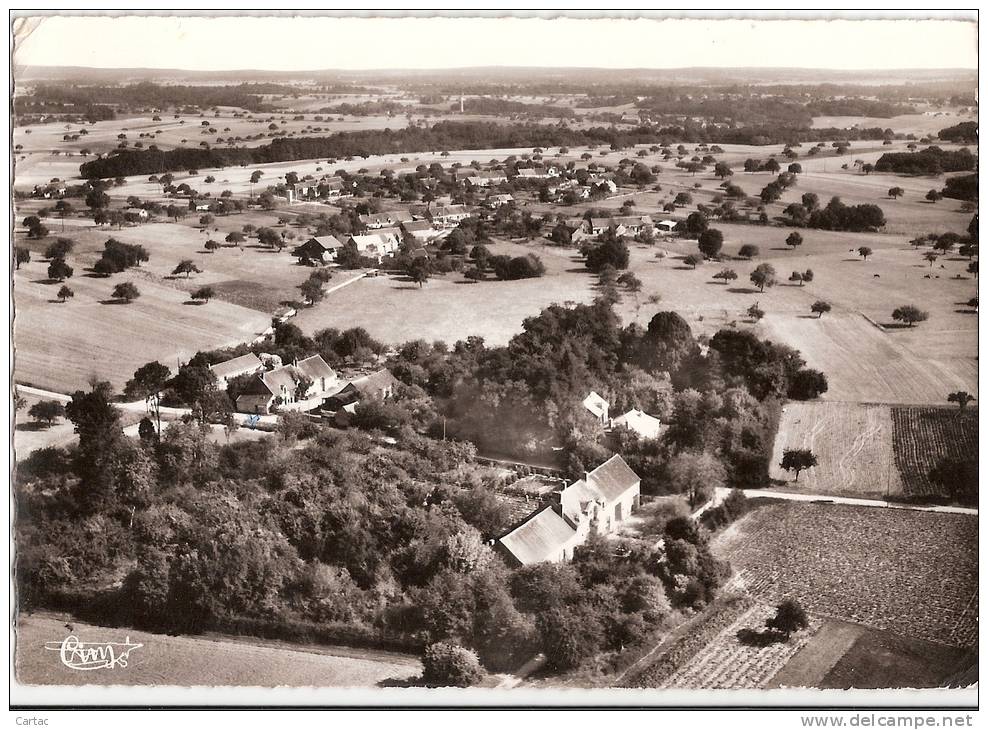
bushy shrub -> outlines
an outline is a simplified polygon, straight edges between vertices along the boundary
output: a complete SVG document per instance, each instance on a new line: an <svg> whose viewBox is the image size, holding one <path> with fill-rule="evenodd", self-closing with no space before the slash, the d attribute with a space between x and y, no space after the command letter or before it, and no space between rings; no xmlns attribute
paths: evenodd
<svg viewBox="0 0 988 730"><path fill-rule="evenodd" d="M484 672L475 653L458 645L437 641L426 648L423 658L423 680L431 686L444 686L467 687L477 684L484 677Z"/></svg>

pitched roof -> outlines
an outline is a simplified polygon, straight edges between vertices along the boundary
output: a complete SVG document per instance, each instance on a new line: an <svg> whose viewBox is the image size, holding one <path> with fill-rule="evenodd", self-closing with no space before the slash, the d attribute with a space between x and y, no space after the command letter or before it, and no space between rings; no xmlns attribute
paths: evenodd
<svg viewBox="0 0 988 730"><path fill-rule="evenodd" d="M217 378L224 378L236 373L262 368L262 363L255 353L251 352L244 355L222 362L213 365L209 368Z"/></svg>
<svg viewBox="0 0 988 730"><path fill-rule="evenodd" d="M592 390L589 395L582 402L585 408L599 418L605 417L609 407L608 402L601 396Z"/></svg>
<svg viewBox="0 0 988 730"><path fill-rule="evenodd" d="M321 356L317 354L301 360L297 364L297 368L309 378L316 382L321 378L329 380L337 378L336 372L325 362Z"/></svg>
<svg viewBox="0 0 988 730"><path fill-rule="evenodd" d="M576 529L554 510L551 505L547 505L513 530L500 538L499 542L523 565L540 562L556 555L561 547L576 535Z"/></svg>
<svg viewBox="0 0 988 730"><path fill-rule="evenodd" d="M638 409L631 409L626 413L618 417L613 420L613 425L618 426L625 426L634 431L644 438L658 438L665 431L667 427L663 426L660 420Z"/></svg>
<svg viewBox="0 0 988 730"><path fill-rule="evenodd" d="M415 220L411 221L406 221L402 223L402 227L407 231L412 232L426 231L432 229L432 224L426 220Z"/></svg>
<svg viewBox="0 0 988 730"><path fill-rule="evenodd" d="M351 381L351 384L357 389L363 393L379 393L389 389L399 382L388 369L383 368L374 372Z"/></svg>
<svg viewBox="0 0 988 730"><path fill-rule="evenodd" d="M432 211L433 217L441 217L457 215L467 215L469 212L465 205L451 205L449 206L441 206Z"/></svg>
<svg viewBox="0 0 988 730"><path fill-rule="evenodd" d="M607 502L617 499L637 483L640 483L640 478L627 464L620 455L616 454L588 474L586 480L588 485L600 492Z"/></svg>
<svg viewBox="0 0 988 730"><path fill-rule="evenodd" d="M308 239L303 245L311 244L313 241L325 251L335 250L343 247L343 245L334 235L326 235L322 236L318 236Z"/></svg>
<svg viewBox="0 0 988 730"><path fill-rule="evenodd" d="M633 226L652 225L652 221L646 216L618 216L611 219L615 225Z"/></svg>

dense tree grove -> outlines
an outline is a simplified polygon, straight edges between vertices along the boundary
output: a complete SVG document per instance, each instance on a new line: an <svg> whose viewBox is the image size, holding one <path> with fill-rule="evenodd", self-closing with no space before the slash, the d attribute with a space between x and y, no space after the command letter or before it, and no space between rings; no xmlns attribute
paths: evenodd
<svg viewBox="0 0 988 730"><path fill-rule="evenodd" d="M472 149L598 145L615 145L623 147L660 141L659 131L644 127L625 130L603 127L578 130L548 125L442 121L429 128L409 127L396 130L341 132L323 137L277 138L267 145L252 147L179 148L167 151L158 149L122 150L110 156L86 162L79 167L84 178L104 178L139 174L145 175L199 168L227 167L244 163L254 165L305 159L355 157L389 153L399 149L409 153L453 149Z"/></svg>
<svg viewBox="0 0 988 730"><path fill-rule="evenodd" d="M966 148L956 151L947 151L935 146L916 152L886 153L881 156L875 165L875 172L893 172L903 174L939 174L945 172L967 171L976 169L977 163L977 157Z"/></svg>

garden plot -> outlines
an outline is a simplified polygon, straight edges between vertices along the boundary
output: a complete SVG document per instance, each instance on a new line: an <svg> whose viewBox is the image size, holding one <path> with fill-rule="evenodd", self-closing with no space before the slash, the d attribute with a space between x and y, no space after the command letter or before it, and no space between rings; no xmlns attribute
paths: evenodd
<svg viewBox="0 0 988 730"><path fill-rule="evenodd" d="M811 618L809 627L792 636L789 640L758 645L757 641L739 638L746 632L759 633L765 629L765 623L775 612L770 606L759 605L752 608L719 633L693 658L679 667L660 687L664 689L754 689L763 687L808 641L821 624L819 619Z"/></svg>
<svg viewBox="0 0 988 730"><path fill-rule="evenodd" d="M910 497L940 496L942 489L929 480L930 471L945 461L963 461L978 457L978 409L973 408L960 412L955 408L944 408L895 407L891 409L895 461L902 474L906 495Z"/></svg>

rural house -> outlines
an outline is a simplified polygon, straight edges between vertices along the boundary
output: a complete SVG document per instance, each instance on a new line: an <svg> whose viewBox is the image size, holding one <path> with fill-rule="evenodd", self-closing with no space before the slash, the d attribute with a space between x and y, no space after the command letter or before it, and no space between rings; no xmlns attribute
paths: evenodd
<svg viewBox="0 0 988 730"><path fill-rule="evenodd" d="M495 547L513 565L520 566L543 562L561 562L571 559L576 548L585 543L594 528L600 534L612 533L640 504L640 478L624 461L620 455L615 455L579 480L551 494L550 501L497 540Z"/></svg>
<svg viewBox="0 0 988 730"><path fill-rule="evenodd" d="M514 198L509 194L499 194L490 196L484 201L483 205L488 208L493 210L510 203L514 202Z"/></svg>
<svg viewBox="0 0 988 730"><path fill-rule="evenodd" d="M582 402L583 406L597 419L600 424L606 426L609 421L609 403L601 396L592 390L587 397Z"/></svg>
<svg viewBox="0 0 988 730"><path fill-rule="evenodd" d="M451 228L456 226L463 220L469 217L470 213L466 206L460 205L453 205L449 206L440 206L434 209L429 213L434 226L441 228Z"/></svg>
<svg viewBox="0 0 988 730"><path fill-rule="evenodd" d="M657 439L669 428L662 424L660 420L638 409L631 409L626 413L613 419L611 423L612 428L626 427L636 433L640 438Z"/></svg>
<svg viewBox="0 0 988 730"><path fill-rule="evenodd" d="M293 255L300 258L306 257L311 261L326 263L335 259L339 250L344 246L337 238L331 235L312 237L304 243L294 249Z"/></svg>
<svg viewBox="0 0 988 730"><path fill-rule="evenodd" d="M362 215L359 216L359 220L367 229L372 230L386 228L395 227L406 221L411 221L413 217L408 212L392 211L393 212Z"/></svg>
<svg viewBox="0 0 988 730"><path fill-rule="evenodd" d="M230 380L242 375L258 372L263 369L263 362L252 352L235 358L215 364L209 368L216 378L218 386L222 389L226 388Z"/></svg>
<svg viewBox="0 0 988 730"><path fill-rule="evenodd" d="M430 222L425 220L404 221L401 226L405 233L413 237L418 241L428 241L439 235L439 231L435 230Z"/></svg>
<svg viewBox="0 0 988 730"><path fill-rule="evenodd" d="M379 229L373 233L361 235L351 235L347 242L355 245L359 253L363 256L376 259L379 263L387 256L394 254L400 248L401 238L400 230L395 228Z"/></svg>
<svg viewBox="0 0 988 730"><path fill-rule="evenodd" d="M259 373L236 399L237 412L264 414L287 410L306 411L319 407L328 395L339 390L340 381L338 376L318 354L295 363Z"/></svg>

